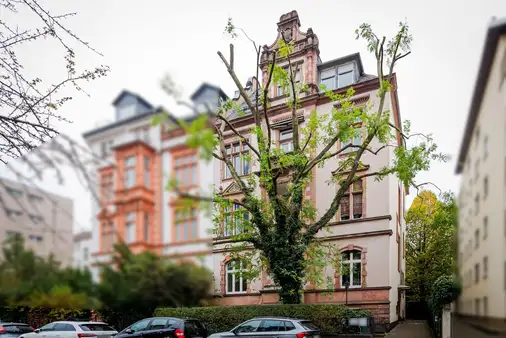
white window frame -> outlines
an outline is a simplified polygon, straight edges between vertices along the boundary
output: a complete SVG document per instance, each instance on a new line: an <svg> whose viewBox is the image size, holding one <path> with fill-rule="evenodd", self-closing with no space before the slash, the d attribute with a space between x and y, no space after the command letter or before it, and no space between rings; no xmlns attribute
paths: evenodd
<svg viewBox="0 0 506 338"><path fill-rule="evenodd" d="M249 150L247 144L238 141L226 145L225 147L226 155L231 162L234 168L239 176L245 176L251 174L251 162L244 157L249 155ZM227 165L224 163L224 169L223 178L228 179L232 178L232 174ZM239 144L239 152L233 150L237 144ZM236 158L238 158L239 165L236 167ZM247 173L245 168L247 167Z"/></svg>
<svg viewBox="0 0 506 338"><path fill-rule="evenodd" d="M125 179L124 188L127 189L134 187L136 183L136 169L135 171L136 163L136 157L134 156L130 156L126 158L125 159Z"/></svg>
<svg viewBox="0 0 506 338"><path fill-rule="evenodd" d="M125 242L128 244L134 243L136 240L136 226L135 221L136 216L135 212L131 212L126 215L125 233ZM132 234L133 238L129 238ZM129 232L132 231L132 233Z"/></svg>
<svg viewBox="0 0 506 338"><path fill-rule="evenodd" d="M279 141L280 149L281 149L286 153L290 153L294 151L293 138L293 129L288 129L280 131L279 137ZM286 137L287 133L291 135L291 137ZM285 149L286 144L289 147ZM286 140L291 140L289 141Z"/></svg>
<svg viewBox="0 0 506 338"><path fill-rule="evenodd" d="M356 249L352 250L348 250L341 253L341 255L345 254L349 255L347 259L342 259L342 255L341 257L341 271L342 271L343 266L347 264L349 267L349 277L350 283L349 288L361 288L362 286L362 267L363 269L362 262L362 252L359 250ZM353 285L353 264L357 264L358 262L360 265L360 284L358 285ZM340 282L341 288L344 288L343 274L341 273L340 276ZM355 252L359 252L360 254L360 258L356 260L353 256L354 251ZM350 257L351 254L351 259Z"/></svg>
<svg viewBox="0 0 506 338"><path fill-rule="evenodd" d="M241 271L243 271L243 261L236 262L238 261L229 261L225 266L225 286L226 294L243 294L247 292L247 286L248 282L246 279L246 289L243 289L245 277L240 276ZM232 274L232 291L228 291L229 289L229 280L228 275ZM236 279L239 274L239 290L235 290L235 285ZM238 269L235 264L239 265Z"/></svg>
<svg viewBox="0 0 506 338"><path fill-rule="evenodd" d="M341 88L352 85L355 83L355 67L353 63L349 63L338 67L337 70L337 88ZM346 84L342 84L341 81L342 76L351 73L352 78L351 83Z"/></svg>
<svg viewBox="0 0 506 338"><path fill-rule="evenodd" d="M243 229L243 222L249 220L249 213L246 212L243 214L244 218L239 221L238 215L236 215L237 211L241 210L242 206L237 203L233 203L231 211L229 206L225 207L225 211L223 235L225 237L229 237L238 235L244 233L244 231L238 231ZM229 228L229 226L233 226L233 229Z"/></svg>
<svg viewBox="0 0 506 338"><path fill-rule="evenodd" d="M325 80L333 79L333 83L332 87L328 87L325 89L329 90L333 90L337 88L337 75L335 67L333 67L331 68L325 69L320 72L320 84L322 84L322 81ZM332 71L332 76L330 76L330 75Z"/></svg>

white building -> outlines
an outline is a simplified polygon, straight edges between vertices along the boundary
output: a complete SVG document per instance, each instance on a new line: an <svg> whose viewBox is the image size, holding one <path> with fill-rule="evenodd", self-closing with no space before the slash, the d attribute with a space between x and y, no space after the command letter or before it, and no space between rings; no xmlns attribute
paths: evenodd
<svg viewBox="0 0 506 338"><path fill-rule="evenodd" d="M506 19L492 21L487 31L480 64L459 155L456 173L462 175L459 199L459 246L458 267L463 283L463 290L458 303L458 312L463 315L501 320L506 319Z"/></svg>
<svg viewBox="0 0 506 338"><path fill-rule="evenodd" d="M73 263L73 267L81 269L90 269L91 257L90 252L91 254L92 238L92 231L83 231L74 235L74 242Z"/></svg>

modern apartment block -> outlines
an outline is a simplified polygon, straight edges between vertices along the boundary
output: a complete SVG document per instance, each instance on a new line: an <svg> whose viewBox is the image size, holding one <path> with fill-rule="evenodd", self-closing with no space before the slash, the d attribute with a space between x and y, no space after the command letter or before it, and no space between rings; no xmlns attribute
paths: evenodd
<svg viewBox="0 0 506 338"><path fill-rule="evenodd" d="M344 282L351 283L347 295L349 306L367 309L373 312L377 322L382 323L387 327L404 317L405 230L404 211L405 189L396 177L391 176L379 182L369 177L355 183L346 196L340 203L339 211L330 224L331 234L319 234L340 248L342 263L349 266L350 273L340 275L329 266L326 273L334 280L334 290L320 290L310 283L305 288L304 303L345 303L346 295ZM282 31L286 38L294 42L294 49L291 55L291 63L301 68L295 79L307 84L309 89L301 96L301 107L298 112L299 124L304 126L311 111L316 110L318 114L330 113L333 103L320 92L319 85L323 84L337 93L344 93L351 86L357 91L352 99L356 105L364 105L369 102L376 108L378 103L377 93L379 86L377 77L365 73L359 52L324 62L320 57L318 38L311 28L301 32L299 18L296 11L282 15L277 25L277 37L273 44L264 47L261 58L261 67L264 85L267 80L267 68L271 53L278 48ZM256 280L248 281L236 274L238 268L229 255L230 234L223 232L215 239L213 252L215 283L219 303L226 305L253 304L270 304L279 302L276 289L266 271ZM273 137L277 146L287 152L292 150L291 112L285 103L287 95L273 85L270 95L271 105L268 112ZM328 161L323 168L315 167L312 173L313 179L305 194L321 216L339 187L329 182L338 162L338 158ZM242 155L249 151L232 130L226 129L226 141L227 151L238 173L244 176L260 168L247 162ZM226 197L241 201L240 190L221 161L215 159L214 174L217 189ZM373 172L390 163L394 157L392 147L382 150L376 155L365 153L362 159L365 165L360 173ZM254 123L252 114L238 115L233 110L228 116L236 130L256 146L256 138L250 132ZM392 112L392 123L401 128L401 122L397 92L397 82L394 74L393 89L386 97L384 109ZM255 84L253 79L249 79L244 87L254 99ZM290 178L280 179L278 191L287 191L285 186ZM277 55L277 64L283 67L288 66L288 60ZM241 105L245 104L237 92L234 98ZM361 145L362 139L356 138L352 143ZM265 196L258 187L256 193L260 196ZM379 148L377 140L372 148ZM266 133L265 120L261 122Z"/></svg>
<svg viewBox="0 0 506 338"><path fill-rule="evenodd" d="M73 267L80 269L90 269L90 265L91 261L90 251L92 243L92 231L82 231L76 234L75 233L73 240L74 240L73 261Z"/></svg>
<svg viewBox="0 0 506 338"><path fill-rule="evenodd" d="M463 290L458 303L458 312L463 315L502 320L506 318L506 19L492 21L487 31L485 42L459 155L456 173L461 175L461 187L459 195L459 247L458 268L463 284Z"/></svg>
<svg viewBox="0 0 506 338"><path fill-rule="evenodd" d="M24 238L26 247L33 250L38 256L45 257L51 254L64 266L72 265L73 235L73 201L67 197L58 196L46 191L8 179L0 178L0 242L4 243L9 236L20 235Z"/></svg>
<svg viewBox="0 0 506 338"><path fill-rule="evenodd" d="M99 270L96 264L110 262L113 245L120 237L134 252L149 250L172 259L184 259L197 260L212 270L211 242L212 221L205 210L193 209L190 213L182 209L177 195L164 189L170 178L177 178L180 183L179 190L195 192L198 188L202 194L212 194L213 164L200 160L199 153L187 146L185 132L175 117L170 116L169 121L162 126L152 126L152 120L155 115L164 110L160 107L156 108L140 96L124 90L113 102L116 112L116 120L112 123L87 132L83 136L88 145L95 154L99 154L103 160L97 169L99 178L99 204L95 203L93 213L98 216L93 225L91 253L93 261L91 270L95 279L99 279ZM227 98L220 88L207 84L202 84L191 97L192 103L198 107L218 107L220 100ZM202 114L196 111L185 117L187 123Z"/></svg>

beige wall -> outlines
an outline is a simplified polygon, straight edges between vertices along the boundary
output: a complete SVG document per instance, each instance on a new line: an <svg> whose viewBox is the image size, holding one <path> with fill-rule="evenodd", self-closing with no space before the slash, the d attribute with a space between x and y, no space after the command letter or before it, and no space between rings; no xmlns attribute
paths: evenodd
<svg viewBox="0 0 506 338"><path fill-rule="evenodd" d="M17 232L23 235L27 247L33 249L39 256L46 256L52 253L64 265L72 265L73 257L73 201L67 198L62 197L9 180L1 179L0 186L0 196L3 202L0 208L0 242L4 242L10 232ZM14 191L14 195L10 191Z"/></svg>
<svg viewBox="0 0 506 338"><path fill-rule="evenodd" d="M479 314L484 315L483 299L487 297L488 309L488 316L502 318L506 317L505 272L506 266L506 223L505 214L506 172L505 168L506 150L506 83L500 86L501 77L500 64L505 54L506 44L506 35L500 39L492 66L476 125L467 155L461 181L461 187L459 199L459 272L464 282L464 288L459 301L459 311L466 314L473 315L478 314L475 307L476 299L480 300ZM474 265L480 263L480 277L479 282L475 283ZM484 279L483 257L488 257L488 277ZM488 197L484 197L484 177L488 177ZM484 238L484 217L488 217L488 236ZM475 232L479 228L479 248L476 249ZM479 212L476 212L475 196L479 196L478 207ZM485 136L487 138L488 154L485 157ZM472 281L468 281L469 271L472 271ZM479 128L479 134L478 138L476 132Z"/></svg>
<svg viewBox="0 0 506 338"><path fill-rule="evenodd" d="M380 182L376 182L373 178L367 178L365 185L365 215L363 220L347 222L341 222L330 227L328 232L321 231L317 236L339 236L332 242L340 248L344 248L351 245L363 248L366 252L366 287L392 287L388 290L390 303L389 308L390 322L397 320L396 310L397 296L397 288L400 284L400 273L397 268L397 254L398 246L396 236L396 224L399 181L391 175ZM332 173L337 167L338 160L334 159L326 162L325 166L316 169L316 174L313 179L316 192L312 195L319 217L326 211L338 187L333 183L328 183ZM370 166L369 171L375 171L390 164L393 158L393 147L382 150L378 155L367 153L363 155L362 159L364 163ZM221 244L214 247L213 260L216 292L220 293L223 263L228 253L222 251L226 244ZM218 189L226 190L232 181L221 182L220 170L222 166L221 161L215 160L214 174ZM249 293L255 293L263 290L262 277L250 282ZM360 94L355 97L369 95L371 102L376 108L378 101L375 90L366 94ZM328 103L317 107L318 114L325 114L331 110L332 104ZM403 211L400 216L401 223L400 236L401 244L405 228L404 224ZM393 111L389 94L385 103L385 109ZM334 270L329 266L325 272L326 276L334 277ZM306 122L312 108L303 108ZM385 231L382 235L368 236L371 232ZM376 150L380 145L376 139L371 147ZM251 141L256 147L256 138L251 136ZM258 170L258 165L253 164L253 170ZM402 271L405 271L405 265L402 261ZM338 222L337 214L332 221ZM238 138L232 137L230 141ZM248 130L249 126L242 129ZM390 230L392 235L387 235Z"/></svg>

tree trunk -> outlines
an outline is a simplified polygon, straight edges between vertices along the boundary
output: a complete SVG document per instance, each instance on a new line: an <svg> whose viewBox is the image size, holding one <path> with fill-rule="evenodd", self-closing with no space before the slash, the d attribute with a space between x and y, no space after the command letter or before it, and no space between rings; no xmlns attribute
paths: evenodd
<svg viewBox="0 0 506 338"><path fill-rule="evenodd" d="M276 284L279 285L280 289L278 293L281 301L285 304L300 304L302 301L302 297L304 274L304 256L302 252L296 252L301 251L287 245L276 247L278 255L273 256L269 259L272 273L274 274ZM279 254L281 250L282 255Z"/></svg>

